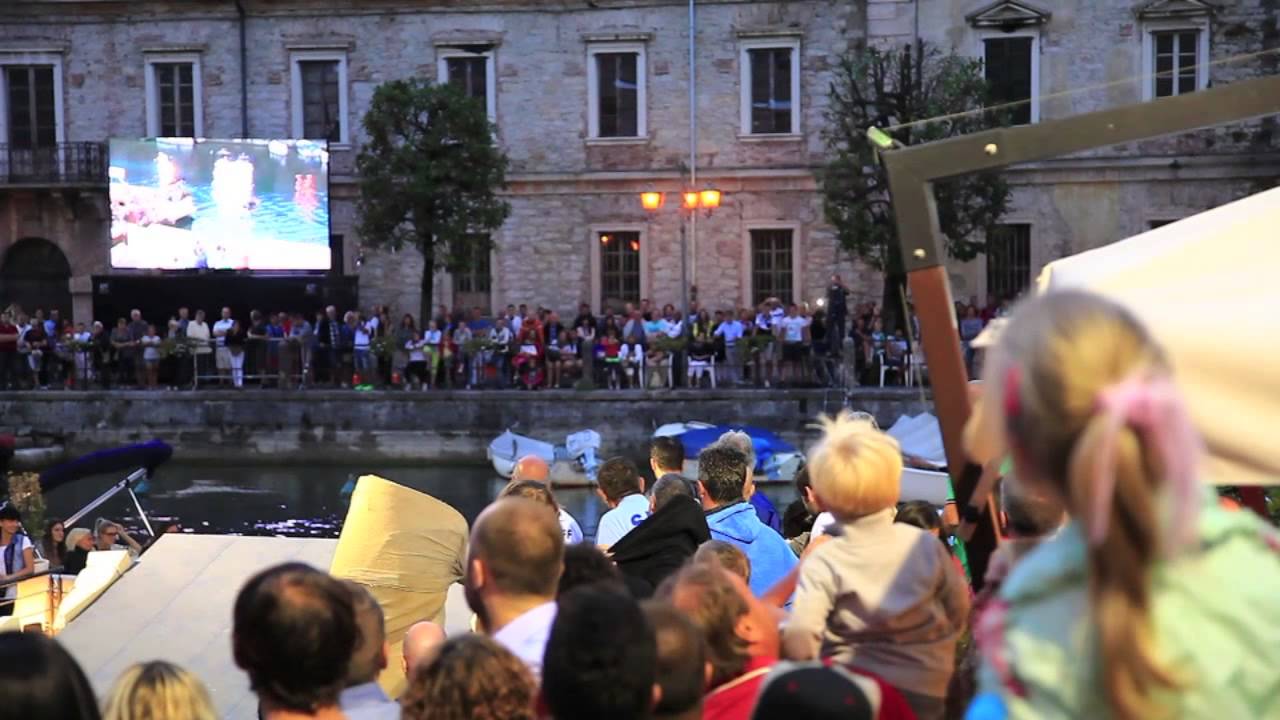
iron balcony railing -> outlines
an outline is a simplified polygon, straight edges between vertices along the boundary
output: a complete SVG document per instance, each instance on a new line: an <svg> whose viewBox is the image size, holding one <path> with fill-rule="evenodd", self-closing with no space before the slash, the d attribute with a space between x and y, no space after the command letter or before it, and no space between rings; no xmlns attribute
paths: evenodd
<svg viewBox="0 0 1280 720"><path fill-rule="evenodd" d="M31 148L22 148L0 143L0 186L35 185L61 186L66 185L106 185L108 180L107 168L108 162L106 144L97 142L65 142L45 147Z"/></svg>

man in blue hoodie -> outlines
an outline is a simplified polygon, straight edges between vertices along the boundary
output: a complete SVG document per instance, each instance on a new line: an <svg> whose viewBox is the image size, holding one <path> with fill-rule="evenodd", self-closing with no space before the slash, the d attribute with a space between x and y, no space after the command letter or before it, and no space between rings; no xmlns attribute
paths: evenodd
<svg viewBox="0 0 1280 720"><path fill-rule="evenodd" d="M750 482L748 459L739 450L723 445L714 445L700 452L698 462L698 486L712 539L728 542L740 548L749 558L752 570L749 588L758 598L786 575L799 561L780 534L762 522L747 499L754 489Z"/></svg>

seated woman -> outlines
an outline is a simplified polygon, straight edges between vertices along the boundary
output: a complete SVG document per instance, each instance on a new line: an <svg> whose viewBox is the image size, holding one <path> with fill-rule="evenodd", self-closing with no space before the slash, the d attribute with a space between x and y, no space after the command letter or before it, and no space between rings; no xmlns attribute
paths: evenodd
<svg viewBox="0 0 1280 720"><path fill-rule="evenodd" d="M668 378L669 353L661 349L654 343L649 346L645 358L645 366L648 376L646 383L646 388L669 387Z"/></svg>
<svg viewBox="0 0 1280 720"><path fill-rule="evenodd" d="M629 387L633 388L637 387L638 377L638 370L643 367L644 355L644 348L636 339L634 335L629 335L619 351L619 360L625 377Z"/></svg>
<svg viewBox="0 0 1280 720"><path fill-rule="evenodd" d="M517 345L517 351L513 361L513 368L516 375L516 380L519 385L527 389L535 389L541 385L541 369L543 354L542 342L535 322L525 322L521 328Z"/></svg>
<svg viewBox="0 0 1280 720"><path fill-rule="evenodd" d="M557 378L560 383L581 371L582 365L581 358L577 350L578 346L573 337L567 329L560 332L560 367Z"/></svg>
<svg viewBox="0 0 1280 720"><path fill-rule="evenodd" d="M563 331L558 331L551 327L549 323L546 329L546 336L547 340L544 349L546 372L546 387L558 389L561 382L562 350L561 346Z"/></svg>
<svg viewBox="0 0 1280 720"><path fill-rule="evenodd" d="M620 389L621 381L621 359L620 355L621 347L616 327L608 327L601 342L603 364L606 375L608 389Z"/></svg>

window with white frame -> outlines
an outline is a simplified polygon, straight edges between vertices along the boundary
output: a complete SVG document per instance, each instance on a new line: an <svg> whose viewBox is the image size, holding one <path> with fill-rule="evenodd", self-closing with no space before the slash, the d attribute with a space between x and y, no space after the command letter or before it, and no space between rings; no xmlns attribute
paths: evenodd
<svg viewBox="0 0 1280 720"><path fill-rule="evenodd" d="M335 144L346 144L350 142L348 119L347 61L345 53L329 51L299 51L293 53L291 59L292 111L292 129L294 137L315 140L325 140Z"/></svg>
<svg viewBox="0 0 1280 720"><path fill-rule="evenodd" d="M641 294L641 237L639 231L602 231L597 233L600 245L599 256L599 267L600 273L599 284L601 291L600 308L620 308L627 303L639 303Z"/></svg>
<svg viewBox="0 0 1280 720"><path fill-rule="evenodd" d="M740 56L741 126L743 135L794 135L800 133L800 104L799 100L800 80L799 54L800 44L798 37L747 41L742 43Z"/></svg>
<svg viewBox="0 0 1280 720"><path fill-rule="evenodd" d="M203 135L202 107L202 86L199 56L194 54L175 55L149 55L146 60L147 134L153 137L199 137Z"/></svg>
<svg viewBox="0 0 1280 720"><path fill-rule="evenodd" d="M1148 5L1139 13L1142 29L1143 98L1147 100L1175 96L1206 89L1209 83L1210 23L1210 8L1207 4L1193 0L1185 0L1175 6L1168 2L1156 2Z"/></svg>
<svg viewBox="0 0 1280 720"><path fill-rule="evenodd" d="M496 122L496 74L493 49L473 50L461 48L442 48L438 56L437 81L442 84L450 84L456 86L466 95L479 101L485 108L491 122Z"/></svg>
<svg viewBox="0 0 1280 720"><path fill-rule="evenodd" d="M986 34L982 39L982 53L985 75L991 105L1008 105L1006 112L1012 125L1024 125L1039 121L1039 40L1038 33L1001 34Z"/></svg>
<svg viewBox="0 0 1280 720"><path fill-rule="evenodd" d="M789 228L750 229L750 257L752 302L756 305L768 298L775 297L786 303L794 301L794 281L795 259L794 230Z"/></svg>
<svg viewBox="0 0 1280 720"><path fill-rule="evenodd" d="M44 52L0 52L0 143L8 146L8 177L43 177L57 174L59 166L58 143L63 141L62 59L60 54Z"/></svg>
<svg viewBox="0 0 1280 720"><path fill-rule="evenodd" d="M645 48L642 43L601 43L588 46L588 69L589 137L593 139L642 138L647 137L647 77Z"/></svg>

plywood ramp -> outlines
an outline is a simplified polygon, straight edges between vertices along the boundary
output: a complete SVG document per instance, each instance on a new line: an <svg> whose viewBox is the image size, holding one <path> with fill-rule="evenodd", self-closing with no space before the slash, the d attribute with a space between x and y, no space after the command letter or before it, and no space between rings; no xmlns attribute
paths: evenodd
<svg viewBox="0 0 1280 720"><path fill-rule="evenodd" d="M277 564L297 561L327 571L337 546L337 540L225 536L165 535L144 555L138 565L124 575L57 637L85 669L98 695L103 698L120 672L133 663L163 658L191 670L206 683L222 718L256 718L257 702L248 685L247 677L235 667L231 651L232 608L240 587L254 573Z"/></svg>

